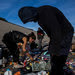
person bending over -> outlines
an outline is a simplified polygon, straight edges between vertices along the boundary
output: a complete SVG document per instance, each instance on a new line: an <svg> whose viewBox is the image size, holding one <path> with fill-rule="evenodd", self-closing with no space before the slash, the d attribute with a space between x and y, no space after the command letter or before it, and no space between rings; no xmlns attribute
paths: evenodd
<svg viewBox="0 0 75 75"><path fill-rule="evenodd" d="M31 33L28 35L25 34L21 32L17 31L10 31L7 33L5 33L2 40L5 45L6 45L10 52L10 55L13 55L13 60L15 63L19 62L19 55L18 44L19 46L21 42L22 46L22 49L24 53L28 52L26 51L26 46L27 42L32 43L34 40L35 42L36 37L34 33L33 34ZM26 54L31 57L31 61L32 59L32 58L29 53Z"/></svg>
<svg viewBox="0 0 75 75"><path fill-rule="evenodd" d="M74 31L74 29L71 24L64 15L58 8L52 6L46 5L45 6L35 7L31 7L27 6L20 9L18 13L18 14L20 18L23 23L32 22L30 21L38 22L38 23L41 27L46 33L49 37L50 39L49 48L48 50L51 56L51 68L50 75L64 75L64 71L63 68L65 64L67 58L71 45L73 35Z"/></svg>

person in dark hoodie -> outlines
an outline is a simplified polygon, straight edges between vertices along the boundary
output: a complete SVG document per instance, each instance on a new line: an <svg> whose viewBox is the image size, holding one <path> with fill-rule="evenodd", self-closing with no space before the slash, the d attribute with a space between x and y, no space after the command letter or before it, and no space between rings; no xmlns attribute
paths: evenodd
<svg viewBox="0 0 75 75"><path fill-rule="evenodd" d="M63 68L65 64L67 58L71 45L73 35L74 31L74 29L71 24L64 15L58 8L52 6L44 5L46 6L41 6L37 8L35 7L24 7L19 10L18 14L23 23L32 22L30 21L38 22L38 23L46 33L49 37L50 39L49 47L48 52L50 53L51 57L51 68L50 75L64 75L64 71Z"/></svg>
<svg viewBox="0 0 75 75"><path fill-rule="evenodd" d="M31 60L32 60L32 58L26 49L26 46L27 42L32 43L34 40L35 42L36 37L34 33L31 33L27 35L21 32L17 31L16 31L12 30L14 31L10 31L6 33L5 33L2 40L5 45L6 45L10 52L10 55L13 55L13 60L16 65L19 61L19 53L18 46L22 44L22 47L23 53L27 53L28 57L29 55Z"/></svg>

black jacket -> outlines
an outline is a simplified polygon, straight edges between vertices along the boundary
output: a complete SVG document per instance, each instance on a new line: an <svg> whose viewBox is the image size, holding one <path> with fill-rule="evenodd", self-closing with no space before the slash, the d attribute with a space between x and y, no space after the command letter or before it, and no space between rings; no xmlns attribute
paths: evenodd
<svg viewBox="0 0 75 75"><path fill-rule="evenodd" d="M38 19L38 23L44 30L50 38L50 46L53 51L54 49L54 52L58 52L61 48L60 49L60 44L66 35L71 32L74 32L74 30L71 24L59 9L56 8L51 6L42 6L38 8L38 17L39 15Z"/></svg>
<svg viewBox="0 0 75 75"><path fill-rule="evenodd" d="M2 41L6 44L7 43L11 43L9 44L14 43L19 43L19 42L23 43L23 42L22 38L25 37L29 37L21 32L17 31L14 31L10 32L12 31L9 32L5 34L4 35Z"/></svg>

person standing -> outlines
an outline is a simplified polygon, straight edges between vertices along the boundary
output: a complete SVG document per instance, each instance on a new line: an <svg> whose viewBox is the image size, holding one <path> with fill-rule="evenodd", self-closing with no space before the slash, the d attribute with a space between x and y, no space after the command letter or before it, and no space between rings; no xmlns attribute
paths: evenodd
<svg viewBox="0 0 75 75"><path fill-rule="evenodd" d="M63 68L65 64L70 48L72 42L73 32L74 34L74 29L70 22L69 22L62 12L57 8L52 6L46 5L45 6L35 7L31 7L27 6L29 7L24 7L19 10L18 14L20 18L23 23L32 22L30 21L38 22L38 23L46 33L49 37L50 39L48 52L50 53L51 57L51 68L50 75L64 75L64 71Z"/></svg>
<svg viewBox="0 0 75 75"><path fill-rule="evenodd" d="M44 35L45 35L43 30L40 28L38 28L37 34L38 44L38 48L41 49L42 47L42 41L44 37Z"/></svg>

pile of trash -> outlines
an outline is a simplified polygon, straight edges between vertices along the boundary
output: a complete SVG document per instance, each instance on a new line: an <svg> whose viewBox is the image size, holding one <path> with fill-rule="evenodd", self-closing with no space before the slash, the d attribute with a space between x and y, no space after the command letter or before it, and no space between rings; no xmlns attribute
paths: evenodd
<svg viewBox="0 0 75 75"><path fill-rule="evenodd" d="M67 59L66 64L66 65L75 72L75 57L74 59L72 58L68 61Z"/></svg>
<svg viewBox="0 0 75 75"><path fill-rule="evenodd" d="M51 68L50 61L50 55L49 55L47 50L45 51L44 51L41 53L37 52L35 56L33 57L33 61L30 60L30 57L26 56L23 56L19 55L19 57L20 65L18 66L14 66L13 57L12 55L7 58L9 59L7 59L4 57L0 56L1 57L0 60L0 67L1 65L0 70L0 75L49 75L49 72ZM0 53L3 53L1 52L3 48L0 48Z"/></svg>

